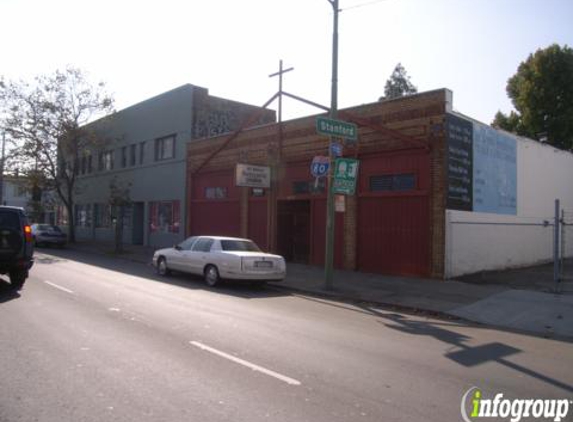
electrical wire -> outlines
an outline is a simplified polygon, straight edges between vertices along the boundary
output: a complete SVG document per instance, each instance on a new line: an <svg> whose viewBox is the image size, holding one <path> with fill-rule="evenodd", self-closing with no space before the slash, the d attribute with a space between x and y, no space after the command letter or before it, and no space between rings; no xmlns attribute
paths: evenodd
<svg viewBox="0 0 573 422"><path fill-rule="evenodd" d="M375 4L380 3L388 0L373 0L371 1L370 1L355 5L340 9L340 11L346 11L358 8L369 6Z"/></svg>

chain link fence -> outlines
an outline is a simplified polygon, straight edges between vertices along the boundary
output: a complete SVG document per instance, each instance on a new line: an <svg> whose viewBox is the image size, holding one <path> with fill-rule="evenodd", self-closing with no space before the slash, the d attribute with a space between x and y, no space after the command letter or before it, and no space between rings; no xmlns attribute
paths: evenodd
<svg viewBox="0 0 573 422"><path fill-rule="evenodd" d="M561 230L560 261L560 280L563 282L573 282L573 211L568 211L562 210L561 213L560 226Z"/></svg>

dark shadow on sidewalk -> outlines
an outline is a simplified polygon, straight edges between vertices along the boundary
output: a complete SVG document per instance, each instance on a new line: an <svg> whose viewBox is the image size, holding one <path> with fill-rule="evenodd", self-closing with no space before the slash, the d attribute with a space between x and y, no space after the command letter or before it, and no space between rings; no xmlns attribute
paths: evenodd
<svg viewBox="0 0 573 422"><path fill-rule="evenodd" d="M573 385L560 381L508 360L509 356L515 355L523 352L522 350L499 342L495 342L471 347L467 344L473 337L446 328L457 328L462 329L466 327L483 328L480 325L453 318L449 321L445 319L431 319L419 320L413 318L424 318L430 316L405 310L406 315L401 315L402 309L394 310L392 306L376 305L353 302L340 302L335 298L322 298L307 296L300 294L293 294L297 297L325 305L356 312L381 318L380 323L389 328L411 335L432 337L444 343L455 346L457 350L446 353L446 357L460 365L467 367L472 367L493 362L549 384L568 392L573 393Z"/></svg>
<svg viewBox="0 0 573 422"><path fill-rule="evenodd" d="M159 276L151 265L100 254L74 250L70 248L61 250L53 249L48 249L37 250L35 256L35 266L48 265L53 265L63 262L72 261L94 266L107 270L114 271L122 274L144 278L153 281L193 290L207 290L218 294L239 297L245 299L262 299L276 297L290 296L290 293L265 287L253 287L248 283L224 283L214 288L208 287L201 278L191 275L175 272L169 276ZM30 271L33 275L34 268Z"/></svg>
<svg viewBox="0 0 573 422"><path fill-rule="evenodd" d="M511 361L506 358L512 355L522 353L522 350L502 343L497 342L476 346L470 346L466 343L472 338L466 335L449 330L437 325L432 321L421 321L413 320L398 314L388 314L380 316L389 322L380 322L387 327L407 334L432 337L445 343L455 346L458 350L446 353L446 357L459 364L468 367L472 367L493 362L541 381L573 394L573 385L558 380Z"/></svg>

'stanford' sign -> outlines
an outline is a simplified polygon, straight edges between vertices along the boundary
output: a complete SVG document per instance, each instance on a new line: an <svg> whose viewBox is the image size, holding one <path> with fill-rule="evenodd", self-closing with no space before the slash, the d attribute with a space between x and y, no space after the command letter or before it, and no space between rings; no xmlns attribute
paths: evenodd
<svg viewBox="0 0 573 422"><path fill-rule="evenodd" d="M236 169L236 185L239 186L259 188L270 188L270 167L242 164L237 164Z"/></svg>

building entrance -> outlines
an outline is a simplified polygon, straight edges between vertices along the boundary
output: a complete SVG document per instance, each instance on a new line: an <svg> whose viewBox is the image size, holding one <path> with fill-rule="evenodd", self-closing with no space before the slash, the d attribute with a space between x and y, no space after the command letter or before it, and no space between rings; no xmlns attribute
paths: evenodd
<svg viewBox="0 0 573 422"><path fill-rule="evenodd" d="M311 205L309 200L298 200L294 201L278 201L277 239L278 253L284 257L286 261L296 263L308 264L310 261L310 246L311 230L310 226L311 216Z"/></svg>

